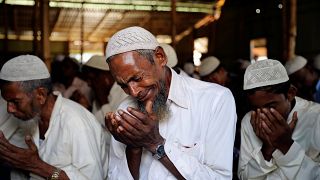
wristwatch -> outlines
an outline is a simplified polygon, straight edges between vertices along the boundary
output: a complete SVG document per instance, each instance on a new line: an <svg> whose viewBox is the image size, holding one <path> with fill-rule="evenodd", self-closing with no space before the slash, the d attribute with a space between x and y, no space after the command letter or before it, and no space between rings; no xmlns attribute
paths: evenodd
<svg viewBox="0 0 320 180"><path fill-rule="evenodd" d="M157 146L156 151L154 155L154 157L158 160L159 160L165 156L166 156L165 149L164 148L164 144L161 144Z"/></svg>

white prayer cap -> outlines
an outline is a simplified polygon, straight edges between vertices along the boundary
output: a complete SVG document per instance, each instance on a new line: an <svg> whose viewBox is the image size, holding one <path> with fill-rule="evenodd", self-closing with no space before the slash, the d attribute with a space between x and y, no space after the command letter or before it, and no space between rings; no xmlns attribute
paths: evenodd
<svg viewBox="0 0 320 180"><path fill-rule="evenodd" d="M189 75L193 74L195 69L194 65L192 64L194 63L188 62L186 63L185 63L183 68L185 72Z"/></svg>
<svg viewBox="0 0 320 180"><path fill-rule="evenodd" d="M257 61L254 63L248 66L245 72L244 77L244 90L252 89L254 88L277 84L285 82L289 80L287 73L285 68L279 61L270 59L266 59L266 60Z"/></svg>
<svg viewBox="0 0 320 180"><path fill-rule="evenodd" d="M301 69L307 64L307 60L304 57L300 56L296 56L292 59L287 61L285 65L286 70L288 74L289 75L290 75L296 72Z"/></svg>
<svg viewBox="0 0 320 180"><path fill-rule="evenodd" d="M177 66L175 65L179 62L178 61L177 55L173 47L170 45L163 43L160 44L160 45L163 49L166 55L168 60L167 65L167 66L173 68L171 67Z"/></svg>
<svg viewBox="0 0 320 180"><path fill-rule="evenodd" d="M215 71L218 66L220 65L220 61L215 57L214 56L210 56L208 57L207 57L201 61L201 64L199 68L199 75L202 77L208 75L214 71Z"/></svg>
<svg viewBox="0 0 320 180"><path fill-rule="evenodd" d="M109 71L109 67L106 61L106 60L105 56L97 55L92 56L84 65L85 66L86 66L97 69L105 71Z"/></svg>
<svg viewBox="0 0 320 180"><path fill-rule="evenodd" d="M314 59L314 60L313 64L315 69L320 70L320 54L318 54Z"/></svg>
<svg viewBox="0 0 320 180"><path fill-rule="evenodd" d="M0 72L0 79L8 81L25 81L32 80L45 79L50 77L50 75L47 68L45 64L41 59L36 56L32 55L22 55L11 59L4 64Z"/></svg>
<svg viewBox="0 0 320 180"><path fill-rule="evenodd" d="M160 46L155 37L155 36L145 29L140 27L134 26L132 27L126 28L122 30L121 30L112 36L109 41L106 48L106 59L114 55L135 50L144 49L150 49L155 51L156 47Z"/></svg>

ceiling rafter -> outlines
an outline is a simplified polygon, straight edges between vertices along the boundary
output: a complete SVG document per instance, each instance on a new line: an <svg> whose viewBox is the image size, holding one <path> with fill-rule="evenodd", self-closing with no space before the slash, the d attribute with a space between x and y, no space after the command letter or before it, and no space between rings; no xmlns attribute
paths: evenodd
<svg viewBox="0 0 320 180"><path fill-rule="evenodd" d="M90 32L85 39L90 40L92 36L93 36L103 28L104 24L104 22L107 20L109 13L110 15L110 11L106 11L104 15L99 21L94 28L93 31Z"/></svg>

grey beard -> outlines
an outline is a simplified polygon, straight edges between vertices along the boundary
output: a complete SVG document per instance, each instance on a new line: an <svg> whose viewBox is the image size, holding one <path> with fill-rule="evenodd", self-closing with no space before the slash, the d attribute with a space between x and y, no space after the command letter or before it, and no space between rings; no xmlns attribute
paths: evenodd
<svg viewBox="0 0 320 180"><path fill-rule="evenodd" d="M21 121L19 127L20 125L20 127L23 131L25 135L30 135L30 136L34 135L38 128L38 124L40 120L40 116L38 115L35 116L35 117L29 120L25 121Z"/></svg>
<svg viewBox="0 0 320 180"><path fill-rule="evenodd" d="M165 84L162 80L160 83L160 90L158 94L157 94L153 103L152 110L152 111L156 116L159 121L163 120L169 117L170 113L170 111L169 107L166 103L167 100L166 95L166 89ZM146 111L145 105L143 102L137 101L137 106L140 111L144 113L148 113Z"/></svg>

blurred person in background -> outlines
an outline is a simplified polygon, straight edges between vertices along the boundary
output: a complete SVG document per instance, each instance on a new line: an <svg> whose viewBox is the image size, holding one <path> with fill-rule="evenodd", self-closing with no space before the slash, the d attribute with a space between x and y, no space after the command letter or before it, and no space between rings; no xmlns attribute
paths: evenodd
<svg viewBox="0 0 320 180"><path fill-rule="evenodd" d="M175 65L179 64L178 63L178 60L176 52L172 46L164 43L160 43L160 45L163 49L167 57L168 61L167 66L175 70L177 73L178 74L186 76L190 76L185 72L179 67Z"/></svg>
<svg viewBox="0 0 320 180"><path fill-rule="evenodd" d="M89 87L82 74L80 71L80 64L73 58L69 57L65 57L61 62L56 62L57 66L54 67L51 74L56 75L55 82L53 89L62 93L63 97L70 99L80 104L86 108L87 109L91 111L92 107L93 96L91 88ZM62 73L58 75L57 71L60 72Z"/></svg>
<svg viewBox="0 0 320 180"><path fill-rule="evenodd" d="M246 98L242 90L242 80L238 76L232 75L224 67L219 59L213 56L210 56L203 59L199 68L199 73L201 80L212 83L215 83L230 89L235 99L236 104L237 118L238 118L237 123L236 133L234 147L233 167L234 173L234 179L238 178L237 177L237 169L240 147L240 134L241 120L245 114L249 109L245 102L246 102Z"/></svg>
<svg viewBox="0 0 320 180"><path fill-rule="evenodd" d="M289 76L292 81L292 83L298 90L297 95L302 98L320 103L320 81L319 76L316 72L314 68L308 64L307 59L301 56L295 56L294 58L286 62L285 67Z"/></svg>
<svg viewBox="0 0 320 180"><path fill-rule="evenodd" d="M106 62L105 56L94 55L85 63L82 69L85 77L88 84L92 89L94 94L94 98L92 112L96 117L99 122L104 125L105 124L104 119L106 113L111 111L115 111L119 105L127 96L121 88L115 81L110 72L108 64Z"/></svg>

